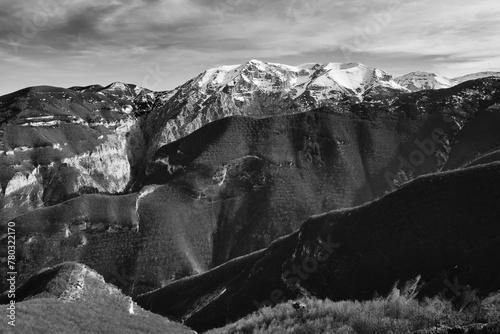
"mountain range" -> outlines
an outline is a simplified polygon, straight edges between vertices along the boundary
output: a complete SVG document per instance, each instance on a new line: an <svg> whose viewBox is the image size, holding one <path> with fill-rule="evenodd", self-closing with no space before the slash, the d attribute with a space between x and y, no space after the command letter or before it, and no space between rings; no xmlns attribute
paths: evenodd
<svg viewBox="0 0 500 334"><path fill-rule="evenodd" d="M24 304L52 286L39 283L42 272L59 272L61 262L77 271L94 271L103 285L114 284L144 309L184 323L196 330L207 330L243 318L280 290L280 301L306 295L335 300L371 298L376 293L386 293L394 283L421 275L426 282L421 297L437 294L454 267L460 267L459 279L485 294L500 290L496 260L500 254L496 237L500 231L497 188L500 151L500 72L483 72L450 79L432 73L414 72L395 78L382 70L355 63L307 64L292 66L252 60L244 64L210 69L172 90L157 93L135 85L116 82L111 85L63 88L47 86L31 87L0 97L0 217L2 254L7 254L7 223L16 225L17 278ZM310 258L318 258L316 240L324 240L335 252L306 278L291 282L285 276ZM47 282L68 280L73 274L49 278ZM1 277L8 276L5 264L0 270ZM1 280L2 291L9 290L5 279Z"/></svg>

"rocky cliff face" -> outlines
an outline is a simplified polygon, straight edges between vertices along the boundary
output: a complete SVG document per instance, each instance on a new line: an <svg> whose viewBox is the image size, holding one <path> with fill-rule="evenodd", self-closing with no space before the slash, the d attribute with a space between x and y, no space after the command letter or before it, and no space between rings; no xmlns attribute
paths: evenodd
<svg viewBox="0 0 500 334"><path fill-rule="evenodd" d="M141 115L147 112L154 97L151 92L134 86L115 83L105 88L94 86L83 88L64 89L52 87L39 87L26 89L0 98L0 106L2 122L0 137L0 182L2 189L0 220L4 221L28 211L48 205L56 204L83 193L123 193L130 186L143 158L145 146L141 124Z"/></svg>

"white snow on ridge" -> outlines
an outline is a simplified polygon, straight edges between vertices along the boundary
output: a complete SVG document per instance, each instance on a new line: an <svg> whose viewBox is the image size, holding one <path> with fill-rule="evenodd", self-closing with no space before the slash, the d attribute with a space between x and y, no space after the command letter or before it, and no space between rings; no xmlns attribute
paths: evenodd
<svg viewBox="0 0 500 334"><path fill-rule="evenodd" d="M485 71L487 72L482 72L474 73L454 78L451 80L455 81L455 84L459 84L466 81L478 79L492 76L493 77L500 77L500 72L490 71Z"/></svg>
<svg viewBox="0 0 500 334"><path fill-rule="evenodd" d="M230 81L237 75L237 71L235 71L240 65L232 65L228 66L222 66L215 68L210 69L201 74L201 78L198 82L199 87L203 87L209 85L225 85Z"/></svg>
<svg viewBox="0 0 500 334"><path fill-rule="evenodd" d="M431 73L419 71L415 72L412 72L402 76L395 79L396 82L412 91L417 91L429 89L435 89L448 88L454 85L453 80L448 79L448 78Z"/></svg>
<svg viewBox="0 0 500 334"><path fill-rule="evenodd" d="M416 91L432 89L436 89L449 88L466 81L483 78L491 76L500 77L500 72L480 72L466 75L454 78L449 78L432 73L420 71L412 72L399 77L395 78L396 82L412 91Z"/></svg>
<svg viewBox="0 0 500 334"><path fill-rule="evenodd" d="M309 63L293 66L274 63L268 63L257 60L252 60L242 65L222 66L208 70L201 74L194 81L197 87L208 95L227 86L233 87L238 86L236 92L241 93L250 92L258 90L265 92L278 91L289 95L293 98L297 98L307 90L318 91L325 91L324 94L312 94L327 99L331 94L326 92L339 92L356 95L360 97L369 89L376 86L395 89L405 92L409 91L393 80L391 75L381 70L368 67L362 64L354 63L331 63L323 64Z"/></svg>
<svg viewBox="0 0 500 334"><path fill-rule="evenodd" d="M103 89L110 90L127 91L128 89L128 88L124 83L120 82L114 82L108 86Z"/></svg>

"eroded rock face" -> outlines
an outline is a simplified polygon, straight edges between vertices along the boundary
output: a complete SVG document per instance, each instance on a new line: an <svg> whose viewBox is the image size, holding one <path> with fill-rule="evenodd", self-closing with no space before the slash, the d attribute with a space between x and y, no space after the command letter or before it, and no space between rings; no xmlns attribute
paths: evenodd
<svg viewBox="0 0 500 334"><path fill-rule="evenodd" d="M29 172L17 172L7 184L5 188L5 192L0 199L0 203L4 206L1 210L2 214L7 218L16 216L20 212L27 212L43 206L43 180L38 167Z"/></svg>
<svg viewBox="0 0 500 334"><path fill-rule="evenodd" d="M122 123L111 133L104 138L104 142L88 152L69 158L63 159L62 163L77 170L79 175L74 190L75 194L80 188L89 187L94 188L101 193L121 193L125 191L132 178L132 168L137 166L141 158L140 154L143 149L141 141L141 134L137 120L133 119L129 119ZM129 138L133 136L136 141L135 145L130 143Z"/></svg>
<svg viewBox="0 0 500 334"><path fill-rule="evenodd" d="M2 123L0 132L0 182L2 189L0 220L4 221L26 212L43 206L56 204L83 193L123 193L130 186L143 158L145 146L141 124L141 116L153 102L154 94L136 86L116 83L105 88L98 86L68 89L52 87L37 87L27 89L4 96L0 100Z"/></svg>

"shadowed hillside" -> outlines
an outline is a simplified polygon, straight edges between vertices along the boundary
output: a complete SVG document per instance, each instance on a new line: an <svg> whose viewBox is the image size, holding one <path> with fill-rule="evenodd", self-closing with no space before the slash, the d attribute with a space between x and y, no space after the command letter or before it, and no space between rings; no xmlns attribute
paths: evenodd
<svg viewBox="0 0 500 334"><path fill-rule="evenodd" d="M148 247L141 252L142 273L152 266L167 268L163 275L168 278L172 271L182 273L196 273L221 264L228 260L265 247L273 240L297 229L308 216L334 209L358 205L378 197L416 176L440 170L446 163L450 155L456 160L465 161L479 154L475 147L461 147L462 140L454 140L462 125L484 134L484 147L498 148L496 123L488 119L496 114L494 108L490 108L492 100L485 102L479 99L474 107L461 107L453 101L467 90L483 92L498 83L494 80L483 82L467 83L448 91L407 94L391 107L372 106L367 103L352 108L350 113L340 114L336 108L325 108L303 114L259 119L232 117L211 123L190 135L158 150L145 170L143 185L155 185L144 189L137 207L142 230L150 241L160 236L169 243L163 243L160 254L179 254L181 261L154 260L158 253L155 247ZM427 101L428 105L415 110L410 105L421 104L421 100ZM478 128L478 124L487 124L487 128Z"/></svg>
<svg viewBox="0 0 500 334"><path fill-rule="evenodd" d="M455 290L461 293L469 289L476 289L478 295L500 290L500 273L497 262L500 255L499 231L500 208L498 204L500 175L500 163L494 163L466 169L421 177L383 198L359 207L327 213L309 218L297 232L274 242L265 250L236 259L206 273L181 280L136 298L139 305L156 313L173 317L198 330L204 330L222 325L247 315L264 304L271 304L301 295L311 295L332 300L355 299L369 299L377 293L384 294L390 291L394 283L408 281L419 275L425 283L420 296L442 293L452 297ZM449 284L455 284L456 289L449 288Z"/></svg>
<svg viewBox="0 0 500 334"><path fill-rule="evenodd" d="M22 283L44 267L51 266L67 261L77 261L88 265L96 270L108 280L113 279L113 273L119 273L134 255L137 242L139 238L137 217L135 213L136 193L122 196L84 195L57 205L29 212L12 220L16 229L16 254L18 277L18 282ZM1 244L2 251L7 252L7 242ZM7 268L6 264L0 270L1 274L5 275ZM6 235L2 235L3 240L7 240ZM8 287L3 282L1 286Z"/></svg>

